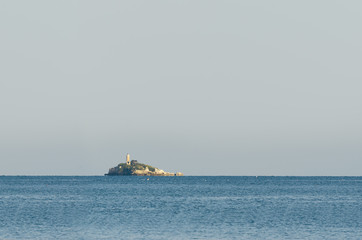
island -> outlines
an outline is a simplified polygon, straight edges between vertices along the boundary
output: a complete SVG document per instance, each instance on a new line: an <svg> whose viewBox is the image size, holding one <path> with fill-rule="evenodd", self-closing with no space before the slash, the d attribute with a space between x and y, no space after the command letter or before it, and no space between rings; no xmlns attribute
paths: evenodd
<svg viewBox="0 0 362 240"><path fill-rule="evenodd" d="M137 160L131 160L130 162L130 156L131 155L127 154L126 159L126 163L121 163L116 166L117 167L110 168L107 174L104 175L109 176L160 176L183 176L183 173L179 172L173 173L164 171L158 168L138 162Z"/></svg>

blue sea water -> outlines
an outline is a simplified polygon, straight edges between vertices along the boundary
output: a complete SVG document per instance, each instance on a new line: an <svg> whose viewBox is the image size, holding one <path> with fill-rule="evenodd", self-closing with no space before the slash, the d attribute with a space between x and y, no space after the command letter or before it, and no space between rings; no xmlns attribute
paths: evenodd
<svg viewBox="0 0 362 240"><path fill-rule="evenodd" d="M2 176L0 180L0 239L362 239L362 177L210 177L138 177L134 176L96 177L18 177Z"/></svg>

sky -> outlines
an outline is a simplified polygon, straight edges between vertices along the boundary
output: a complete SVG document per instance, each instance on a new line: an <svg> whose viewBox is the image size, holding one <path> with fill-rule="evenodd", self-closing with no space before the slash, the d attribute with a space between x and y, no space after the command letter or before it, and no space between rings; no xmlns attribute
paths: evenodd
<svg viewBox="0 0 362 240"><path fill-rule="evenodd" d="M84 0L51 1L47 0L1 0L0 5L0 175L103 175L111 167L125 161L127 152L131 154L131 158L173 172L180 171L187 175L253 175L310 176L361 175L362 163L362 60L361 1L308 0L302 1L276 0L224 1L204 0L108 0L104 1Z"/></svg>

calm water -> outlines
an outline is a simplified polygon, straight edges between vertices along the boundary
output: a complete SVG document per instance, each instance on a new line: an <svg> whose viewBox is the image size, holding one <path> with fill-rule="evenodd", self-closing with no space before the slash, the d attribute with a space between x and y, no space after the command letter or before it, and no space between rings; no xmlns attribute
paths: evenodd
<svg viewBox="0 0 362 240"><path fill-rule="evenodd" d="M362 177L181 177L143 177L105 177L0 177L0 239L362 239Z"/></svg>

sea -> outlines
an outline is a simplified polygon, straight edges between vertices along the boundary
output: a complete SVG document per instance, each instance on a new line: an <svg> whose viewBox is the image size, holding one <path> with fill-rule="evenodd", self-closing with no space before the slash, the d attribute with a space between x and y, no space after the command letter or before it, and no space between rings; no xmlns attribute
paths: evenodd
<svg viewBox="0 0 362 240"><path fill-rule="evenodd" d="M1 176L0 181L0 239L155 239L362 239L362 177L311 177L199 176L170 177L140 176Z"/></svg>

